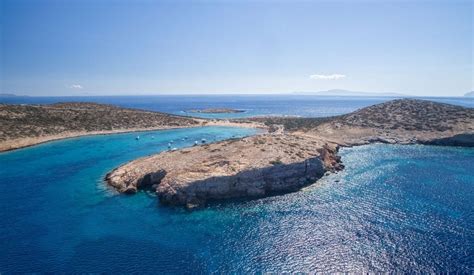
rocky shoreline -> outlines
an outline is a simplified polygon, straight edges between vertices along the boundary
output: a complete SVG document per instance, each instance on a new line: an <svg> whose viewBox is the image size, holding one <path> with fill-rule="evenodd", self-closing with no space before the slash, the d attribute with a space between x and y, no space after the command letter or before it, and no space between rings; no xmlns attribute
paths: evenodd
<svg viewBox="0 0 474 275"><path fill-rule="evenodd" d="M277 193L292 192L315 182L327 172L341 170L343 166L337 152L340 146L353 146L378 142L393 144L427 144L455 146L474 146L474 109L420 100L405 100L392 101L368 107L347 115L322 119L305 119L295 118L285 119L282 124L276 124L275 120L261 121L267 125L268 129L285 129L261 135L211 144L169 152L165 152L133 161L122 166L107 174L106 181L120 192L132 194L143 188L155 190L162 204L182 206L189 208L205 205L209 201L236 198L253 198L267 196ZM284 127L288 124L293 127Z"/></svg>
<svg viewBox="0 0 474 275"><path fill-rule="evenodd" d="M334 144L326 144L304 137L280 134L276 135L268 134L264 134L256 136L231 140L174 151L165 152L136 160L122 166L107 174L106 181L120 192L130 194L136 193L140 189L151 189L156 191L161 203L169 205L183 205L190 208L205 204L207 201L246 197L260 197L278 193L296 191L322 177L326 171L335 171L343 168L337 155L338 146ZM292 149L286 149L289 145Z"/></svg>

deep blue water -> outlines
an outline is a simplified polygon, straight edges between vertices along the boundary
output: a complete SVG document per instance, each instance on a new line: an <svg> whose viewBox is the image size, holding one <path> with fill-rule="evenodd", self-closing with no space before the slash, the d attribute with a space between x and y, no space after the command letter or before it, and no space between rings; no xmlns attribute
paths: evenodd
<svg viewBox="0 0 474 275"><path fill-rule="evenodd" d="M323 117L343 114L351 112L357 109L393 99L389 97L343 97L321 96L297 95L204 95L197 96L183 95L181 96L124 96L94 97L0 97L0 103L31 103L40 104L71 101L84 101L113 104L118 106L164 112L182 115L188 115L215 118L227 118L244 117L264 115L285 115L309 117ZM474 98L462 97L425 97L424 99L453 104L474 108ZM228 114L206 114L192 113L186 112L195 109L214 108L216 107L232 108L244 110L244 113Z"/></svg>
<svg viewBox="0 0 474 275"><path fill-rule="evenodd" d="M131 159L163 150L170 139L177 141L177 147L188 146L196 139L205 138L209 140L252 134L250 129L208 127L141 133L140 141L133 140L136 134L125 134L85 137L53 142L0 154L0 222L0 272L20 271L81 272L155 272L174 273L320 271L346 271L455 272L474 273L474 149L424 146L371 145L344 149L340 152L347 169L324 178L318 183L299 192L257 200L215 204L194 212L159 206L154 194L142 192L132 196L116 194L104 185L102 179L109 170ZM183 136L190 136L187 142L180 141Z"/></svg>

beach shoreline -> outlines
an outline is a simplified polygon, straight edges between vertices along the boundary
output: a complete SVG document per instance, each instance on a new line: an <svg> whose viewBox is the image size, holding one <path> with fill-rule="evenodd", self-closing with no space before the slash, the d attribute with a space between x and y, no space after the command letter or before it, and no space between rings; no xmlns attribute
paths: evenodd
<svg viewBox="0 0 474 275"><path fill-rule="evenodd" d="M214 122L207 122L201 125L193 126L169 127L122 129L101 131L85 132L76 132L40 137L34 137L8 141L0 142L0 153L5 152L12 151L33 146L56 141L75 138L82 137L102 135L110 135L127 133L144 132L179 129L195 128L216 126L217 127L231 127L250 128L261 129L262 131L266 131L266 127L260 125L255 123L243 123L221 122L218 121Z"/></svg>
<svg viewBox="0 0 474 275"><path fill-rule="evenodd" d="M129 129L125 129L104 131L82 132L78 132L66 133L55 135L40 137L31 138L27 138L16 140L8 141L0 143L0 152L6 152L20 149L42 144L56 141L89 136L108 135L128 133L139 132L145 132L163 130L167 130L189 128L193 128L202 127L204 126L184 126L182 127L145 128Z"/></svg>
<svg viewBox="0 0 474 275"><path fill-rule="evenodd" d="M0 132L0 152L5 152L53 141L85 136L100 135L175 129L210 126L222 126L267 129L262 123L248 121L236 122L231 121L180 116L165 113L118 107L106 104L86 103L70 102L72 103L60 103L49 105L16 105L0 104L0 124L3 128Z"/></svg>

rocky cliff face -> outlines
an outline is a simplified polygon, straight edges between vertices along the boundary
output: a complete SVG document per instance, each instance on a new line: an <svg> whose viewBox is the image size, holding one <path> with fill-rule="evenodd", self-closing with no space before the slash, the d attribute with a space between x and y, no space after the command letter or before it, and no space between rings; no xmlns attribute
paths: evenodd
<svg viewBox="0 0 474 275"><path fill-rule="evenodd" d="M231 175L223 176L213 176L203 179L190 182L183 181L183 178L165 177L157 186L156 191L161 203L173 205L184 205L191 207L204 204L206 201L245 197L249 198L266 196L277 193L296 191L322 177L325 171L322 161L317 157L313 157L300 162L273 165L265 167L247 170L243 170Z"/></svg>
<svg viewBox="0 0 474 275"><path fill-rule="evenodd" d="M418 143L431 145L450 146L457 146L470 147L474 147L474 131L473 133L469 133L459 134L452 136L446 137L436 138L429 140L422 140Z"/></svg>

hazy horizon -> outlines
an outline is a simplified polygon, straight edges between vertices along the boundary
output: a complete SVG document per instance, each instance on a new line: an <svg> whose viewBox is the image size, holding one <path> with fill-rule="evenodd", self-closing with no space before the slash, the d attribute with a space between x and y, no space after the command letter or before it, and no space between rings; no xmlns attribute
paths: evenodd
<svg viewBox="0 0 474 275"><path fill-rule="evenodd" d="M415 95L407 93L389 92L376 92L358 91L338 89L330 89L332 90L318 91L299 91L275 93L260 93L230 92L208 93L194 93L190 92L186 93L173 92L175 93L168 92L158 93L149 92L121 93L116 94L106 93L101 93L85 92L82 94L70 94L58 95L38 94L32 95L12 93L6 93L0 92L0 96L7 96L12 95L16 97L90 97L137 96L232 96L230 95L241 96L303 96L346 97L423 97L467 97L468 92L461 95L439 95L435 96L425 95ZM345 94L346 91L349 94Z"/></svg>
<svg viewBox="0 0 474 275"><path fill-rule="evenodd" d="M1 76L0 92L31 96L71 96L221 94L292 94L296 92L315 92L336 89L374 93L401 93L410 96L461 96L474 89L473 68L473 3L469 1L386 1L382 3L367 1L226 1L135 1L17 1L5 0L0 2L1 54Z"/></svg>

